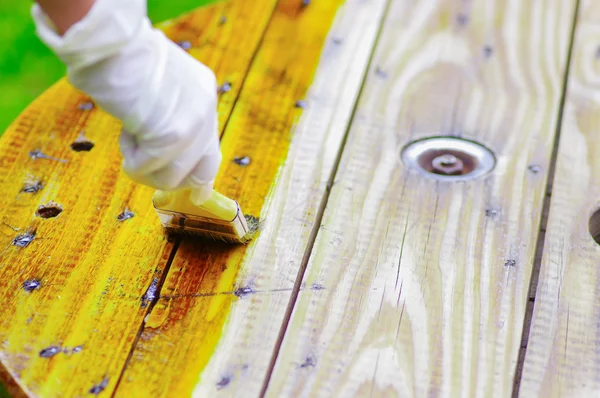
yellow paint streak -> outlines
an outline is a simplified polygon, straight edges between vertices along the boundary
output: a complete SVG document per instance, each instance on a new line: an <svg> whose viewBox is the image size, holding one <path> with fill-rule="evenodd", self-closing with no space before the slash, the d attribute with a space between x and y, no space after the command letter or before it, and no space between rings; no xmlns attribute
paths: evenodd
<svg viewBox="0 0 600 398"><path fill-rule="evenodd" d="M297 0L284 0L278 4L268 28L262 45L249 73L222 140L223 164L216 182L216 189L225 195L239 201L245 214L260 217L266 199L274 185L277 174L287 155L295 123L303 110L295 104L304 98L313 79L326 37L341 1L315 2L304 9ZM233 246L222 244L202 246L192 239L182 243L176 255L163 288L164 297L159 301L161 314L160 327L154 330L161 335L149 341L140 340L118 392L125 397L144 387L151 396L189 396L202 372L214 353L234 301L236 289L253 287L236 285L239 271L247 255L248 246ZM250 157L250 164L243 168L234 162L235 157ZM157 372L154 364L161 360L169 364ZM259 353L268 356L271 352Z"/></svg>
<svg viewBox="0 0 600 398"><path fill-rule="evenodd" d="M152 189L134 184L122 173L118 142L120 123L97 108L86 110L78 108L89 100L62 80L37 99L9 128L0 142L0 287L0 378L18 377L17 383L6 380L13 390L46 397L83 396L106 377L108 381L103 394L111 395L147 311L141 299L154 279L160 279L173 246L166 240L151 203ZM244 1L233 0L197 10L167 25L167 33L174 41L189 40L195 48L192 53L216 71L219 81L231 81L232 90L221 95L219 107L221 126L227 120L274 6L275 0ZM35 216L35 209L51 201L61 204L64 211L55 218L43 219ZM82 133L96 145L88 152L74 152L69 146ZM28 247L16 247L12 242L18 235L34 230L35 238ZM23 185L40 180L44 187L37 193L22 192ZM23 282L38 279L42 286L31 292L23 290ZM121 221L116 217L128 208L134 213L133 218ZM57 346L54 356L40 356L40 351ZM33 159L29 153L39 149L46 157ZM218 23L222 15L229 17L226 25Z"/></svg>
<svg viewBox="0 0 600 398"><path fill-rule="evenodd" d="M226 267L220 276L216 288L216 292L226 292L234 285L237 274L237 269L234 265L233 267ZM208 321L212 321L215 316L222 314L224 310L228 310L228 308L225 304L227 296L222 294L218 294L213 296L210 302L206 319ZM228 259L228 263L237 264L241 263L242 259L244 253L240 250L236 250Z"/></svg>

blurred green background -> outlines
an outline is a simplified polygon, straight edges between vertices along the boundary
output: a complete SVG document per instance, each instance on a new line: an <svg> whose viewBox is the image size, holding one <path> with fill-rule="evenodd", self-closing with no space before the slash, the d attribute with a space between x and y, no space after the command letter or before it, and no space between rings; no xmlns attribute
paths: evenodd
<svg viewBox="0 0 600 398"><path fill-rule="evenodd" d="M21 111L47 88L66 74L66 69L35 35L34 26L30 14L30 8L33 3L29 1L0 0L0 136ZM171 19L195 8L216 1L214 0L148 0L149 15L152 21L156 23Z"/></svg>

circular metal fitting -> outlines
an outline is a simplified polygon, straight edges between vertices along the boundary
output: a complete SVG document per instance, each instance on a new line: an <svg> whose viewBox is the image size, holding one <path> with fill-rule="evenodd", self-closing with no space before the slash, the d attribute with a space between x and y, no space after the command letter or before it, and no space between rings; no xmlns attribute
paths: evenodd
<svg viewBox="0 0 600 398"><path fill-rule="evenodd" d="M492 171L496 162L494 154L487 148L475 142L454 137L434 137L413 142L402 149L401 154L402 161L409 167L418 171L423 175L440 180L455 181L463 181L472 180L485 175Z"/></svg>

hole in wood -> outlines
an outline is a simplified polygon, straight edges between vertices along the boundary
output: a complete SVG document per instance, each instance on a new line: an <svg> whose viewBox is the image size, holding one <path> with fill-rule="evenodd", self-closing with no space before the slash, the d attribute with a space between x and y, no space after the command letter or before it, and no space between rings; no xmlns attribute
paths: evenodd
<svg viewBox="0 0 600 398"><path fill-rule="evenodd" d="M51 218L57 217L63 210L61 205L52 201L47 204L39 206L36 212L36 216L46 219Z"/></svg>
<svg viewBox="0 0 600 398"><path fill-rule="evenodd" d="M71 146L72 150L76 152L86 152L91 151L91 150L94 146L94 144L90 141L76 141L71 144Z"/></svg>
<svg viewBox="0 0 600 398"><path fill-rule="evenodd" d="M589 221L589 231L592 237L596 243L600 244L600 209L597 209L591 217Z"/></svg>
<svg viewBox="0 0 600 398"><path fill-rule="evenodd" d="M495 158L492 152L480 144L459 138L453 137L433 137L413 142L404 147L401 153L402 160L407 166L417 170L423 175L444 180L471 180L482 176L490 172L495 167Z"/></svg>
<svg viewBox="0 0 600 398"><path fill-rule="evenodd" d="M94 143L89 140L84 136L84 132L82 131L75 141L70 145L72 150L76 152L80 152L84 151L86 152L91 151L94 146Z"/></svg>

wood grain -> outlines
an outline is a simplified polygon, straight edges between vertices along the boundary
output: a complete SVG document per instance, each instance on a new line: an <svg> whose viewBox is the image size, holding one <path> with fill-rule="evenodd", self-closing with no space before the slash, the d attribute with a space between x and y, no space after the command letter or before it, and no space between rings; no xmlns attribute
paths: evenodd
<svg viewBox="0 0 600 398"><path fill-rule="evenodd" d="M284 0L279 3L226 130L222 144L225 162L216 184L219 191L238 200L246 213L259 218L263 224L260 236L247 247L201 246L191 241L182 243L172 264L158 302L148 319L118 393L127 397L143 389L148 396L254 397L259 395L315 218L353 109L385 6L384 0L366 2L351 0L338 7L340 2L312 2L304 8L298 0ZM250 157L249 166L241 167L234 162L234 157Z"/></svg>
<svg viewBox="0 0 600 398"><path fill-rule="evenodd" d="M110 394L114 389L152 299L152 288L161 277L173 247L165 238L151 203L152 190L132 183L121 171L118 144L119 123L89 103L88 99L63 80L42 95L12 124L0 142L0 253L0 368L0 376L17 378L17 383L7 380L13 394L50 397L87 395L93 389ZM219 107L221 122L226 121L274 5L274 0L252 2L229 1L195 11L166 26L169 36L177 41L189 39L192 53L215 70L219 79L232 81L232 90L222 96ZM45 219L35 215L37 207L57 202L63 209L57 217ZM75 152L70 146L83 135L94 144L90 151ZM26 247L21 235L35 232L35 237ZM226 25L219 24L222 14L234 17ZM29 152L38 150L45 155L34 156ZM124 210L131 210L133 218L126 217ZM53 210L46 210L45 214L52 215Z"/></svg>
<svg viewBox="0 0 600 398"><path fill-rule="evenodd" d="M267 397L350 397L510 396L518 354L539 222L558 111L575 1L549 0L534 2L477 0L470 2L451 0L411 2L393 0L364 90L361 96L336 179L302 285L320 287L300 291L270 383ZM453 135L480 142L493 150L498 160L493 174L470 182L440 182L420 175L399 161L399 151L410 141L436 135Z"/></svg>
<svg viewBox="0 0 600 398"><path fill-rule="evenodd" d="M552 199L541 268L520 390L521 397L594 397L600 395L600 347L599 334L600 294L598 288L600 281L598 262L600 247L592 238L600 233L598 219L590 224L591 217L600 207L600 136L598 132L600 125L600 68L598 46L600 39L600 4L590 0L581 0L565 104L558 158L552 192Z"/></svg>

